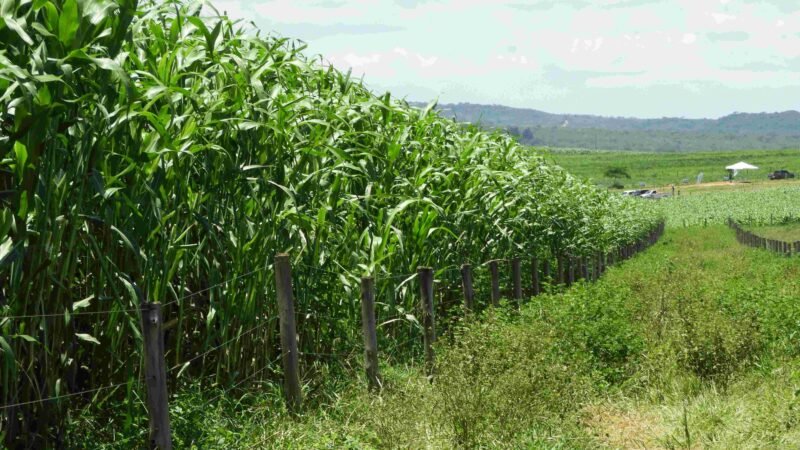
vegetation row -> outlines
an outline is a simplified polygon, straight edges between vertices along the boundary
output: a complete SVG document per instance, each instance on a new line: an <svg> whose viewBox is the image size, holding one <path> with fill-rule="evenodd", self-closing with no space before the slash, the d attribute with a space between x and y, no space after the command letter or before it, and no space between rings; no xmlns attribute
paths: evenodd
<svg viewBox="0 0 800 450"><path fill-rule="evenodd" d="M558 256L582 257L627 245L645 235L658 220L658 212L577 180L502 134L491 134L441 118L429 107L419 110L386 94L378 97L348 75L302 54L304 45L287 39L254 35L197 3L167 2L44 0L3 2L0 29L0 285L1 404L28 404L3 410L7 436L30 436L62 421L67 402L35 403L39 399L137 379L142 370L138 307L141 301L162 302L166 330L166 358L173 386L197 378L227 386L268 365L279 352L277 324L241 338L223 352L209 352L277 314L270 264L275 253L289 252L303 291L297 300L301 352L332 355L356 347L359 318L358 285L360 275L375 275L379 314L402 319L387 325L387 335L399 339L418 331L408 274L421 264L443 269L471 261L522 256L555 262ZM98 404L113 395L135 402L137 393L130 390L83 397Z"/></svg>

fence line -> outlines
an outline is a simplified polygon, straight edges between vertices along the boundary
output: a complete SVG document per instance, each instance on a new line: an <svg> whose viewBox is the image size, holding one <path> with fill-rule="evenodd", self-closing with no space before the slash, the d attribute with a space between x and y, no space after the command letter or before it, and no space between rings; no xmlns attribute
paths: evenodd
<svg viewBox="0 0 800 450"><path fill-rule="evenodd" d="M735 233L737 241L742 244L750 247L764 249L768 251L781 254L788 257L800 254L800 241L788 242L775 239L771 239L760 236L751 231L745 229L737 222L729 217L727 224Z"/></svg>
<svg viewBox="0 0 800 450"><path fill-rule="evenodd" d="M256 330L268 325L277 318L273 317L268 320L245 331L241 332L236 336L218 345L213 347L206 351L189 359L180 364L174 366L167 371L167 373L171 373L178 368L185 368L193 362L206 356L223 347L228 344L238 340L242 337L251 333Z"/></svg>
<svg viewBox="0 0 800 450"><path fill-rule="evenodd" d="M77 392L40 399L16 403L12 404L0 405L0 410L2 410L35 404L58 400L91 393L123 386L132 382L128 381L114 384L85 390Z"/></svg>
<svg viewBox="0 0 800 450"><path fill-rule="evenodd" d="M148 335L143 346L145 363L151 448L169 449L171 445L166 377L173 373L247 335L270 324L276 319L280 320L281 340L279 356L265 367L259 368L218 395L213 401L273 366L278 359L283 359L284 390L288 409L298 413L302 407L302 393L299 382L298 356L346 358L357 353L324 353L299 351L296 338L296 316L305 314L324 317L314 312L296 310L290 260L287 255L276 255L274 268L279 316L270 318L207 350L165 371L164 332L161 321L161 308L267 269L270 265L265 266L163 304L145 303L138 308L125 311L142 311L143 323L143 334ZM521 258L495 258L473 266L477 268L488 267L492 294L490 299L480 299L475 294L471 272L473 265L449 266L438 270L432 267L420 267L416 274L389 275L378 280L405 278L404 283L416 277L419 288L420 304L416 306L423 313L419 324L421 333L401 343L394 339L389 347L396 349L411 342L422 340L425 372L432 382L435 376L436 356L432 345L436 339L436 310L437 294L435 276L460 271L462 276L452 282L457 285L460 281L462 289L451 289L449 294L463 293L463 308L452 309L466 315L471 314L476 303L481 300L486 304L497 305L500 297L500 281L498 262L508 262L509 276L502 279L507 296L517 308L522 303L522 283ZM581 280L594 282L611 266L634 256L657 242L663 234L665 228L663 220L636 241L613 249L607 253L598 252L580 257L563 253L552 253L558 264L554 268L549 258L544 258L541 265L537 256L531 259L532 274L527 278L531 285L529 291L534 296L542 292L542 287L568 286ZM365 366L368 370L367 377L371 390L379 390L381 386L377 363L378 345L375 334L381 326L409 315L403 314L394 316L376 325L374 282L366 283L362 280L362 302L372 302L372 305L362 305L362 323L372 321L365 328ZM102 387L49 398L0 406L0 410L71 397L126 385L132 381ZM342 274L299 263L295 265L341 277Z"/></svg>
<svg viewBox="0 0 800 450"><path fill-rule="evenodd" d="M113 309L97 311L83 311L71 312L67 311L59 313L51 313L9 316L4 316L0 317L0 321L7 320L12 320L41 318L64 317L65 314L72 316L99 315L116 313L139 312L141 308L137 308L117 309ZM163 308L195 296L209 291L229 283L252 275L267 269L270 265L265 266L235 277L228 279L206 288L199 290L165 303L160 304Z"/></svg>

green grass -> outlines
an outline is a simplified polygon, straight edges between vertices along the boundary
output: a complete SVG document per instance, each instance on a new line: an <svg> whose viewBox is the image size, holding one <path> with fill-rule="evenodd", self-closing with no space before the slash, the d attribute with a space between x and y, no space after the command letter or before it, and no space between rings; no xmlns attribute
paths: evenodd
<svg viewBox="0 0 800 450"><path fill-rule="evenodd" d="M787 259L739 245L725 225L670 229L661 242L647 252L609 271L599 283L534 298L518 314L490 313L441 340L437 381L428 384L417 365L382 366L386 386L381 396L368 395L356 360L353 369L330 377L327 385L313 392L307 411L296 420L285 414L275 385L265 385L263 393L246 396L240 403L230 397L209 407L200 403L214 393L195 389L182 392L172 403L177 439L182 447L225 448L259 445L272 448L603 448L783 448L800 446L800 375L800 306L795 297L800 285L800 258ZM110 425L85 421L73 424L71 443L108 442Z"/></svg>
<svg viewBox="0 0 800 450"><path fill-rule="evenodd" d="M789 223L782 225L769 225L757 227L748 227L749 230L762 237L787 242L791 242L800 241L800 223Z"/></svg>
<svg viewBox="0 0 800 450"><path fill-rule="evenodd" d="M743 160L756 166L758 170L740 172L735 179L740 180L760 181L765 180L768 173L780 169L786 169L800 174L800 150L750 150L715 152L669 153L651 153L612 151L567 150L561 151L554 149L547 154L547 158L579 177L587 179L603 186L609 186L616 180L603 175L609 167L623 167L631 178L616 178L628 189L638 188L640 182L657 187L673 184L679 187L684 179L688 179L689 184L694 184L699 173L704 172L703 182L720 181L729 174L723 167Z"/></svg>

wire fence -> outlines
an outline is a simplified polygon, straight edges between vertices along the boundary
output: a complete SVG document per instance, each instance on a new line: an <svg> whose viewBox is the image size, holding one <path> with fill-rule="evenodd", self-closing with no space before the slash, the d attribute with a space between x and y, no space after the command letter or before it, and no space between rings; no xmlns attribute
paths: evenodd
<svg viewBox="0 0 800 450"><path fill-rule="evenodd" d="M727 224L735 233L737 241L742 244L750 247L763 249L789 257L800 254L800 241L789 242L780 240L763 237L745 228L733 219L729 218Z"/></svg>
<svg viewBox="0 0 800 450"><path fill-rule="evenodd" d="M234 381L206 403L211 403L269 371L282 377L288 410L296 412L302 403L299 361L350 361L364 354L370 387L380 387L377 359L379 347L389 356L405 348L411 357L424 357L426 370L432 377L435 358L432 347L437 335L437 326L446 328L449 320L485 307L497 306L501 298L508 299L510 305L520 307L524 294L533 295L560 286L568 286L582 280L589 282L597 280L608 267L633 256L658 241L664 230L664 224L660 223L641 239L607 253L598 252L580 257L557 255L542 259L528 258L525 264L528 274L523 277L521 258L495 258L478 264L452 265L438 269L420 268L417 272L358 278L353 272L338 272L297 262L293 266L302 270L293 276L288 257L279 254L274 262L160 304L143 302L139 307L91 311L3 316L0 321L87 315L138 313L141 321L143 367L139 366L139 379L145 381L151 442L170 442L169 412L166 380L168 376L178 378L198 361L238 350L254 334L278 331L281 343L271 358L255 365L252 359L238 373L248 374ZM262 314L240 321L249 323L232 336L207 344L203 350L179 362L180 353L169 356L176 361L168 368L166 364L165 328L161 314L164 308L268 270L274 273L277 315ZM293 286L293 279L307 281L322 275L338 279L361 280L360 299L343 315L332 307L327 312L308 307L303 285ZM298 326L311 319L317 327L343 320L347 323L361 319L363 343L365 348L353 347L352 340L325 347L298 346ZM84 396L124 386L132 387L133 379L64 394L0 405L0 412L55 401ZM398 294L419 301L396 303ZM282 360L282 370L273 370L278 360ZM415 280L419 290L409 288L409 283ZM261 351L267 355L272 350L268 346ZM6 421L13 420L12 414L6 414ZM435 317L444 317L438 326ZM383 291L385 298L375 296Z"/></svg>

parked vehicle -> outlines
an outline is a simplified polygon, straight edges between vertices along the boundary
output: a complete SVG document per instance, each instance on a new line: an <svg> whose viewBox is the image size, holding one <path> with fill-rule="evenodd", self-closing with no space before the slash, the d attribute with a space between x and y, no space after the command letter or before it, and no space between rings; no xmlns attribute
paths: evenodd
<svg viewBox="0 0 800 450"><path fill-rule="evenodd" d="M640 190L634 190L624 191L621 195L627 196L645 198L658 198L664 195L658 193L654 190L642 189Z"/></svg>
<svg viewBox="0 0 800 450"><path fill-rule="evenodd" d="M768 175L768 179L772 180L789 179L794 178L795 174L784 169L780 169L782 170L777 170L769 174Z"/></svg>
<svg viewBox="0 0 800 450"><path fill-rule="evenodd" d="M656 190L646 190L645 192L640 195L640 197L645 198L654 198L658 195Z"/></svg>
<svg viewBox="0 0 800 450"><path fill-rule="evenodd" d="M649 192L648 190L640 189L638 190L634 190L624 191L621 195L628 196L632 196L637 197L643 195L644 193Z"/></svg>

